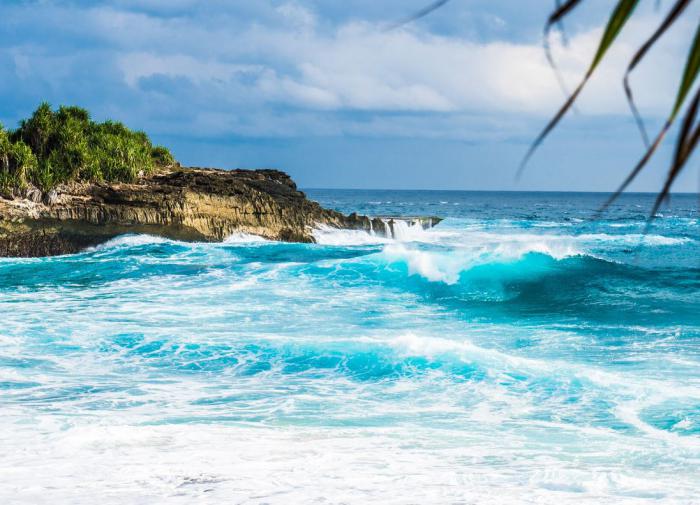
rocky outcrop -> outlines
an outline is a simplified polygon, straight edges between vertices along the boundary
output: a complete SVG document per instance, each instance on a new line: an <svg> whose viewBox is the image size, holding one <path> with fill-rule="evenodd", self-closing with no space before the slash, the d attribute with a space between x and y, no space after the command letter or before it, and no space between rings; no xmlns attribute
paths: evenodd
<svg viewBox="0 0 700 505"><path fill-rule="evenodd" d="M372 217L360 215L353 213L345 218L347 228L361 229L374 234L399 239L408 238L413 230L417 228L424 230L430 229L441 222L441 218L434 216L403 216L399 217L393 216L380 216Z"/></svg>
<svg viewBox="0 0 700 505"><path fill-rule="evenodd" d="M312 228L322 225L340 228L362 229L382 232L374 221L364 216L346 216L338 212L322 208L318 203L308 200L287 174L274 170L223 170L192 168L180 168L144 178L133 184L79 183L62 186L40 198L0 199L0 256L43 256L73 253L126 233L145 233L186 241L220 241L237 232L249 233L275 240L302 242L313 242Z"/></svg>

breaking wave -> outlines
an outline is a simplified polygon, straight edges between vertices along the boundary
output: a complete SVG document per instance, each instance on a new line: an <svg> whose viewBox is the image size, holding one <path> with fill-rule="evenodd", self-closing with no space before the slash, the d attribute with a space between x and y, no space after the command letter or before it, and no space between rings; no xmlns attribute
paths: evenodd
<svg viewBox="0 0 700 505"><path fill-rule="evenodd" d="M0 502L119 503L129 501L312 503L336 497L349 503L487 503L495 496L503 503L691 503L700 484L694 463L700 458L700 297L700 253L695 222L664 219L651 235L642 235L645 215L592 227L563 199L554 208L540 196L503 195L512 206L486 220L467 214L495 212L481 196L450 193L409 208L430 213L445 200L461 214L429 230L399 227L389 239L376 233L320 228L314 231L316 244L281 243L239 233L220 244L180 242L142 235L122 236L75 256L0 261L0 434L5 457L0 459ZM401 212L401 195L391 195L369 209L390 216Z"/></svg>

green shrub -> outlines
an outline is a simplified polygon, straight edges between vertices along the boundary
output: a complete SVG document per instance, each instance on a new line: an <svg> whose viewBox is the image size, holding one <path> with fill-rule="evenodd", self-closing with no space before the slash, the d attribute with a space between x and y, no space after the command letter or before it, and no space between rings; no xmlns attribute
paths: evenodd
<svg viewBox="0 0 700 505"><path fill-rule="evenodd" d="M156 166L151 156L152 144L144 132L133 132L120 123L108 121L94 126L92 136L92 145L97 172L106 180L117 182L130 182L136 180L141 172L145 174L151 173Z"/></svg>
<svg viewBox="0 0 700 505"><path fill-rule="evenodd" d="M15 190L21 190L26 188L29 180L33 178L36 173L38 165L37 159L29 146L20 139L12 143L10 135L0 124L0 190L4 193L11 193Z"/></svg>
<svg viewBox="0 0 700 505"><path fill-rule="evenodd" d="M23 140L32 150L40 161L47 158L51 149L51 142L56 126L56 118L48 103L43 102L28 120L21 120L19 129L13 135L13 140Z"/></svg>
<svg viewBox="0 0 700 505"><path fill-rule="evenodd" d="M161 146L154 147L146 134L140 131L132 131L120 122L108 121L97 123L91 120L88 111L79 107L63 106L54 112L48 103L42 103L29 119L21 121L18 129L10 133L0 128L0 187L6 190L21 189L31 183L46 191L58 184L73 181L92 181L133 182L142 174L147 175L153 172L157 166L170 166L176 162L169 150Z"/></svg>
<svg viewBox="0 0 700 505"><path fill-rule="evenodd" d="M152 148L151 156L155 163L160 166L170 166L175 164L175 160L172 154L166 147L162 146L156 146Z"/></svg>
<svg viewBox="0 0 700 505"><path fill-rule="evenodd" d="M12 144L6 131L0 125L0 191L4 192L16 184L10 170Z"/></svg>

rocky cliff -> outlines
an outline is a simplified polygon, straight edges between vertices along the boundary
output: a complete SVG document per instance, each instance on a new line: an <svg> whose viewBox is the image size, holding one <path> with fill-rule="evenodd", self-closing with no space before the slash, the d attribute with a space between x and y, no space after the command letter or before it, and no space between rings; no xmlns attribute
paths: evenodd
<svg viewBox="0 0 700 505"><path fill-rule="evenodd" d="M223 170L192 168L180 168L144 178L133 184L75 183L58 187L55 192L43 195L35 189L26 191L23 198L0 199L0 256L31 257L74 253L86 247L96 245L123 233L144 233L189 241L219 241L236 232L250 233L274 240L305 242L313 242L312 229L320 225L342 228L377 230L393 234L393 220L372 219L354 214L346 216L338 212L322 208L318 203L308 200L287 174L274 170Z"/></svg>

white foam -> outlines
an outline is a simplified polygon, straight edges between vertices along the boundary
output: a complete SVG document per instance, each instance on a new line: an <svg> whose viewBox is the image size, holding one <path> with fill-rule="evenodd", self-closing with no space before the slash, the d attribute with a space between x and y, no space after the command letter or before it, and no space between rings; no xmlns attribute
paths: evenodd
<svg viewBox="0 0 700 505"><path fill-rule="evenodd" d="M441 223L441 230L450 230L464 239L466 235L473 234L487 240L517 239L519 240L537 237L548 241L567 240L579 244L614 244L633 246L668 246L681 245L696 242L697 238L685 236L670 236L657 233L640 233L640 223L609 223L601 226L602 230L612 231L612 229L630 228L631 233L608 233L604 231L597 232L575 233L576 228L571 227L582 220L573 218L569 223L555 222L539 222L531 223L529 228L523 228L520 221L504 219L494 220L485 220L469 218L450 218ZM567 233L553 229L568 227L571 232ZM688 226L692 227L696 223L689 219Z"/></svg>
<svg viewBox="0 0 700 505"><path fill-rule="evenodd" d="M474 264L452 254L440 253L423 251L416 249L410 249L402 244L393 244L386 247L383 252L388 262L406 262L410 275L419 275L432 282L443 282L447 284L453 284L457 283L461 272L469 268Z"/></svg>
<svg viewBox="0 0 700 505"><path fill-rule="evenodd" d="M388 340L389 345L401 353L408 356L419 356L433 359L441 356L452 355L463 361L478 363L500 371L511 369L538 373L544 370L551 372L559 367L568 365L549 361L549 362L508 354L498 350L481 347L468 340L454 340L446 338L420 335L413 333L407 333Z"/></svg>
<svg viewBox="0 0 700 505"><path fill-rule="evenodd" d="M178 243L175 241L158 236L143 234L128 234L119 236L104 243L87 250L101 250L120 247L126 248L147 245L169 243Z"/></svg>
<svg viewBox="0 0 700 505"><path fill-rule="evenodd" d="M654 457L655 449L613 437L592 436L573 461L537 452L537 446L524 446L522 440L502 430L497 437L476 438L455 430L428 430L413 426L363 430L290 427L263 427L211 425L132 426L115 424L104 426L74 426L47 436L28 429L16 434L23 450L9 452L2 467L4 479L0 482L0 497L6 503L126 504L131 503L326 503L385 503L389 504L496 503L504 505L637 504L664 499L664 503L691 503L697 480L689 473L675 475L663 465L625 469L600 459L627 446L631 460L636 452Z"/></svg>
<svg viewBox="0 0 700 505"><path fill-rule="evenodd" d="M194 242L184 242L170 239L155 235L141 234L125 234L114 238L103 243L97 246L86 249L88 251L97 251L115 248L127 248L147 245L164 244L202 244ZM270 242L266 239L256 235L245 233L234 233L225 239L222 243L229 244L243 243Z"/></svg>
<svg viewBox="0 0 700 505"><path fill-rule="evenodd" d="M324 225L318 226L313 232L316 242L323 245L332 245L343 246L385 244L403 242L440 243L461 236L457 231L432 228L424 229L419 222L410 223L405 220L395 219L390 226L390 219L382 219L384 229L379 232L373 226L370 220L370 228L369 232L362 230L337 229Z"/></svg>
<svg viewBox="0 0 700 505"><path fill-rule="evenodd" d="M478 322L460 312L450 315L440 303L416 303L417 297L385 283L364 283L361 271L352 286L310 273L317 267L291 268L292 263L269 264L261 261L239 268L218 268L193 276L131 276L108 283L0 291L3 319L0 337L0 357L48 360L44 366L7 368L3 380L40 383L36 389L3 391L3 415L0 421L0 503L50 504L202 503L459 503L519 505L694 503L700 481L693 465L700 455L697 437L686 433L669 434L646 423L643 410L672 398L699 398L697 374L680 375L672 361L645 371L636 367L608 367L615 353L595 365L576 351L588 342L587 329L547 330L546 347L501 347L503 340L545 331L528 320L515 323ZM427 230L418 242L448 239L447 243L429 248L411 239L405 242L344 230L328 230L327 239L339 245L380 244L385 251L369 258L405 262L413 272L443 282L456 282L462 270L474 265L516 259L532 251L563 259L619 237L601 234L585 236L442 230ZM287 370L285 356L309 358L312 352L322 357L340 357L343 366L371 367L366 358L378 355L381 364L410 371L387 380L366 381L322 368L296 374ZM195 246L207 253L206 262L197 255L193 264L231 265L231 250L206 244ZM157 237L135 236L117 238L110 247L170 242ZM615 424L575 415L588 409L615 417L630 429L618 429ZM465 364L479 369L478 377L454 381L450 367ZM270 365L270 371L248 375L235 370L258 362ZM531 392L551 380L556 386L552 399ZM677 340L686 327L649 329ZM232 243L262 242L257 236L236 236ZM695 427L685 417L673 428L679 432ZM634 349L655 360L670 360L669 356ZM195 367L219 362L209 373L195 372ZM114 340L118 335L132 336L133 346ZM202 402L216 397L231 398L224 404ZM87 392L70 393L78 386L96 386ZM694 371L691 351L684 366ZM563 354L552 354L550 346L562 346ZM366 308L375 311L365 326ZM171 367L193 365L187 373Z"/></svg>
<svg viewBox="0 0 700 505"><path fill-rule="evenodd" d="M507 240L499 243L465 244L448 252L436 251L428 251L413 247L409 244L391 243L384 248L383 253L389 263L398 262L405 262L411 275L417 274L432 282L443 282L447 284L454 284L458 282L461 273L480 265L510 263L521 259L529 253L538 253L546 255L557 260L584 255L582 251L569 242L558 242L548 243L544 240L536 240L520 241Z"/></svg>
<svg viewBox="0 0 700 505"><path fill-rule="evenodd" d="M318 244L336 246L353 246L370 245L385 244L391 241L391 239L361 230L338 229L323 225L316 228L313 232L314 238Z"/></svg>
<svg viewBox="0 0 700 505"><path fill-rule="evenodd" d="M399 219L382 219L387 235L391 234L394 239L401 242L416 241L430 241L430 236L428 231L424 229L422 225L418 222L410 222Z"/></svg>
<svg viewBox="0 0 700 505"><path fill-rule="evenodd" d="M269 242L269 240L257 235L246 233L240 232L229 235L222 243L229 244L237 244Z"/></svg>
<svg viewBox="0 0 700 505"><path fill-rule="evenodd" d="M599 242L621 244L632 246L646 245L647 246L671 246L685 244L693 242L692 239L685 237L670 237L661 235L643 234L624 234L620 235L599 233L597 234L584 234L573 237L577 240L585 242Z"/></svg>
<svg viewBox="0 0 700 505"><path fill-rule="evenodd" d="M452 228L451 241L448 235L442 236L451 244L456 245L491 244L495 243L502 244L523 244L527 247L529 243L533 247L545 247L550 249L555 257L557 256L556 248L576 248L580 250L584 248L599 247L605 245L618 245L630 247L643 246L672 246L693 243L693 239L686 237L671 237L662 235L633 233L629 234L590 233L586 234L559 234L545 232L537 233L528 233L518 228L500 228L492 231L483 227L483 223L470 223L460 223L460 228Z"/></svg>

